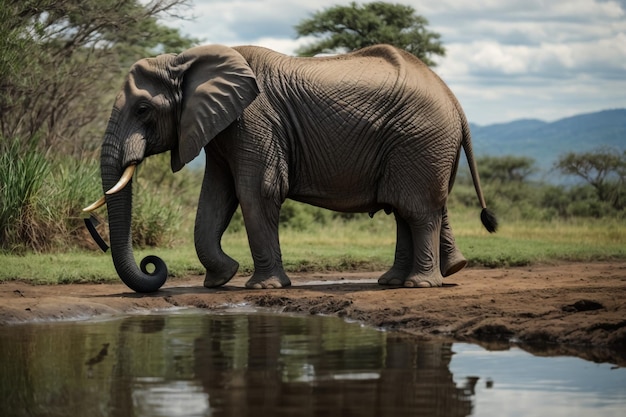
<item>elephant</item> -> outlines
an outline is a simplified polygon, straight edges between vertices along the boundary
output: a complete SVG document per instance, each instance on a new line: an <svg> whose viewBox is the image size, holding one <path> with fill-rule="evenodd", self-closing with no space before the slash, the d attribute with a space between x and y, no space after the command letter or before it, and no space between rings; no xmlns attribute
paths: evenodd
<svg viewBox="0 0 626 417"><path fill-rule="evenodd" d="M156 292L167 279L167 267L161 259L153 255L143 259L139 269L134 261L130 235L133 175L135 167L150 155L170 151L171 169L176 173L205 150L206 165L194 226L194 243L199 260L206 269L205 288L224 286L237 272L239 264L222 250L221 239L238 206L241 210L254 265L254 272L245 285L249 288L282 288L292 284L283 267L277 227L281 205L288 198L335 211L373 214L382 210L396 217L397 240L393 265L377 282L382 285L413 287L442 287L443 278L459 271L468 263L456 246L447 215L447 200L457 172L461 150L464 149L480 206L482 223L489 232L495 232L498 220L486 206L473 153L469 125L461 106L449 88L430 68L408 52L389 45L376 45L342 55L306 58L288 56L260 46L202 45L174 54L165 54L137 61L130 69L113 106L101 147L101 177L104 196L85 211L107 204L112 258L120 279L136 292ZM147 265L153 265L155 271L147 273Z"/></svg>

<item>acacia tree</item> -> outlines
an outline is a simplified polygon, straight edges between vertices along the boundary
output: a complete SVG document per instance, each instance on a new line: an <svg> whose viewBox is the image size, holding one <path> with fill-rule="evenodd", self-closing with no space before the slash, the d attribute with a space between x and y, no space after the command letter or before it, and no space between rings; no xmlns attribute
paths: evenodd
<svg viewBox="0 0 626 417"><path fill-rule="evenodd" d="M189 0L154 0L147 2L133 0L0 0L0 116L0 135L7 146L10 139L19 138L27 148L37 141L43 150L77 155L84 151L87 143L98 144L90 136L103 128L110 105L110 93L116 89L122 75L131 63L144 56L167 50L176 52L192 45L196 41L181 36L177 30L166 27L157 22L159 17L173 13Z"/></svg>
<svg viewBox="0 0 626 417"><path fill-rule="evenodd" d="M626 197L625 193L626 177L626 151L620 152L613 149L606 148L588 152L577 153L571 152L561 156L555 164L555 168L559 170L566 175L572 175L581 178L595 189L599 201L610 203L613 208L620 211L626 207Z"/></svg>
<svg viewBox="0 0 626 417"><path fill-rule="evenodd" d="M416 56L429 66L433 66L437 64L430 58L434 55L445 56L445 50L440 41L440 35L427 29L428 22L426 18L417 14L415 9L406 5L381 2L375 2L359 5L354 2L347 6L335 6L313 14L311 18L303 20L295 28L299 37L314 35L320 39L296 51L299 56L312 56L322 53L332 53L347 52L380 43L390 44L405 50Z"/></svg>

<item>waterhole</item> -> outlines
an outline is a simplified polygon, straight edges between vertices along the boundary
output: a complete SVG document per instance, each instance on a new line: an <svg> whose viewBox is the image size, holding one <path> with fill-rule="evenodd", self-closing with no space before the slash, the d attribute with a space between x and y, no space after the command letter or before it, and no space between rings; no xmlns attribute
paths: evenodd
<svg viewBox="0 0 626 417"><path fill-rule="evenodd" d="M570 357L536 357L519 349L491 352L474 345L416 340L409 336L383 331L329 317L292 315L244 311L221 313L181 310L92 321L0 326L0 416L341 416L617 416L626 415L626 369Z"/></svg>

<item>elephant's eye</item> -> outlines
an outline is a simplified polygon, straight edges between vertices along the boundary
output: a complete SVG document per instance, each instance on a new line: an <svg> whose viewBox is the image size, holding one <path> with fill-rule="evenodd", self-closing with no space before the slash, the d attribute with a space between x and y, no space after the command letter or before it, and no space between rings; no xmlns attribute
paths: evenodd
<svg viewBox="0 0 626 417"><path fill-rule="evenodd" d="M135 112L136 116L141 117L145 117L148 113L150 109L150 107L149 105L144 103L145 104L141 104L136 108Z"/></svg>

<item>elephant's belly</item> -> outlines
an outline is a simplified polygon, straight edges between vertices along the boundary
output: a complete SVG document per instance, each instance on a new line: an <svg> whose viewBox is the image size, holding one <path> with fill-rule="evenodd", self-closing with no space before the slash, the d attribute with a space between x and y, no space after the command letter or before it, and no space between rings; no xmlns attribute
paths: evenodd
<svg viewBox="0 0 626 417"><path fill-rule="evenodd" d="M297 174L290 177L288 198L335 211L356 213L361 212L371 212L379 209L383 206L378 202L378 180L381 175L378 169L362 169L358 170L354 168L355 163L347 153L341 158L328 154L316 158L302 159L302 164L298 167ZM359 164L359 166L374 166L373 162L366 161Z"/></svg>
<svg viewBox="0 0 626 417"><path fill-rule="evenodd" d="M290 193L287 197L293 200L309 204L315 206L335 211L351 213L367 213L379 211L387 206L377 202L374 195L356 195L348 193L338 193L316 194L318 195L303 193Z"/></svg>

